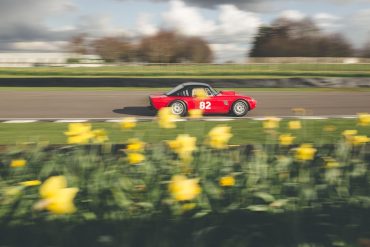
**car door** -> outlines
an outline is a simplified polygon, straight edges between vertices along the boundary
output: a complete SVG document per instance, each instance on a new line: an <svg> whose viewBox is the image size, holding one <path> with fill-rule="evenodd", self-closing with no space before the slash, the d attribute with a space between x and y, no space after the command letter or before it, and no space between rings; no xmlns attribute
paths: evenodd
<svg viewBox="0 0 370 247"><path fill-rule="evenodd" d="M211 91L207 88L203 87L195 87L192 89L192 93L194 108L203 110L204 113L223 113L225 112L225 108L224 104L217 96L213 95ZM205 97L200 97L200 98L196 96L196 90L203 91L203 95L205 95Z"/></svg>

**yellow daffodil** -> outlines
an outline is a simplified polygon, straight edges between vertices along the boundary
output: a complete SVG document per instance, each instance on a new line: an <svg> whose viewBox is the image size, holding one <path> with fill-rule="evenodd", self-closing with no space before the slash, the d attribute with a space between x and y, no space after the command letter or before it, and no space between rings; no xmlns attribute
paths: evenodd
<svg viewBox="0 0 370 247"><path fill-rule="evenodd" d="M296 137L294 137L290 134L283 134L279 136L279 141L280 145L285 145L283 146L291 145L293 142L295 138Z"/></svg>
<svg viewBox="0 0 370 247"><path fill-rule="evenodd" d="M145 159L145 156L143 154L139 153L128 153L127 156L128 162L133 165L142 163Z"/></svg>
<svg viewBox="0 0 370 247"><path fill-rule="evenodd" d="M357 135L358 131L356 130L346 130L342 132L342 134L344 137L346 142L350 144L354 144L353 141L355 135Z"/></svg>
<svg viewBox="0 0 370 247"><path fill-rule="evenodd" d="M235 185L235 178L232 176L224 176L219 179L219 184L223 187L231 187Z"/></svg>
<svg viewBox="0 0 370 247"><path fill-rule="evenodd" d="M141 141L140 140L135 138L132 138L128 140L128 144L126 148L126 151L131 152L139 152L143 151L144 147L145 147L145 143Z"/></svg>
<svg viewBox="0 0 370 247"><path fill-rule="evenodd" d="M204 100L208 98L209 97L207 93L204 88L197 88L193 89L193 96L197 97L195 98L199 100Z"/></svg>
<svg viewBox="0 0 370 247"><path fill-rule="evenodd" d="M301 144L301 146L300 147L296 149L296 153L295 155L296 159L304 161L311 160L313 160L315 154L317 150L314 148L313 148L311 144Z"/></svg>
<svg viewBox="0 0 370 247"><path fill-rule="evenodd" d="M342 135L346 137L349 136L353 136L357 134L359 132L356 130L346 130L342 132Z"/></svg>
<svg viewBox="0 0 370 247"><path fill-rule="evenodd" d="M263 128L266 129L275 129L279 127L279 123L280 119L275 117L270 117L266 118L263 122Z"/></svg>
<svg viewBox="0 0 370 247"><path fill-rule="evenodd" d="M298 120L292 120L294 121L289 121L288 124L289 129L295 130L297 129L301 129L301 122Z"/></svg>
<svg viewBox="0 0 370 247"><path fill-rule="evenodd" d="M18 183L22 186L29 187L33 186L37 186L41 184L41 181L39 180L28 180L30 181L25 181Z"/></svg>
<svg viewBox="0 0 370 247"><path fill-rule="evenodd" d="M76 208L73 202L74 199L79 189L75 188L64 188L55 192L55 196L51 198L47 198L48 204L46 207L46 209L55 214L70 214L75 212Z"/></svg>
<svg viewBox="0 0 370 247"><path fill-rule="evenodd" d="M178 118L179 120L179 116L173 114L171 108L167 107L163 108L162 108L159 110L157 115L158 119L159 126L162 128L175 128L176 126L175 122Z"/></svg>
<svg viewBox="0 0 370 247"><path fill-rule="evenodd" d="M177 201L186 201L191 200L197 197L201 192L201 187L199 186L198 179L189 179L185 176L181 175L177 175L173 176L169 185L169 191L174 199Z"/></svg>
<svg viewBox="0 0 370 247"><path fill-rule="evenodd" d="M370 114L366 113L359 113L358 116L358 124L361 126L366 126L370 125Z"/></svg>
<svg viewBox="0 0 370 247"><path fill-rule="evenodd" d="M97 130L93 130L93 132L92 132L94 136L93 141L96 143L103 143L109 140L109 139L107 135L105 130L103 129L95 129Z"/></svg>
<svg viewBox="0 0 370 247"><path fill-rule="evenodd" d="M229 132L231 132L231 127L227 126L215 126L208 134L208 142L211 147L217 149L222 149L226 148L228 143L230 139L233 135Z"/></svg>
<svg viewBox="0 0 370 247"><path fill-rule="evenodd" d="M65 132L65 135L70 136L78 135L86 133L91 131L91 124L87 123L70 123L69 126L69 128L67 132Z"/></svg>
<svg viewBox="0 0 370 247"><path fill-rule="evenodd" d="M197 119L202 118L203 114L203 111L200 109L192 109L188 111L189 115L190 118L193 119Z"/></svg>
<svg viewBox="0 0 370 247"><path fill-rule="evenodd" d="M181 205L181 208L183 212L185 212L189 211L193 209L197 206L196 203L183 203L185 204Z"/></svg>
<svg viewBox="0 0 370 247"><path fill-rule="evenodd" d="M67 184L67 181L65 177L63 176L52 176L45 181L40 188L40 191L39 191L42 198L46 198L53 197L57 191L61 189L66 188Z"/></svg>
<svg viewBox="0 0 370 247"><path fill-rule="evenodd" d="M20 167L24 167L27 163L27 161L23 159L20 159L16 160L12 160L10 164L11 167L13 168Z"/></svg>
<svg viewBox="0 0 370 247"><path fill-rule="evenodd" d="M192 161L192 152L196 150L196 137L191 137L190 135L186 134L180 134L182 135L178 135L176 139L174 140L167 141L167 142L169 146L174 152L178 154L178 155L181 159L183 162L188 163Z"/></svg>
<svg viewBox="0 0 370 247"><path fill-rule="evenodd" d="M357 136L352 136L349 140L349 142L356 146L365 144L370 141L370 138L366 137L368 136L362 135L355 135Z"/></svg>
<svg viewBox="0 0 370 247"><path fill-rule="evenodd" d="M332 125L327 125L325 126L324 126L323 130L327 132L332 132L336 130L337 129L336 126Z"/></svg>
<svg viewBox="0 0 370 247"><path fill-rule="evenodd" d="M91 130L91 124L87 123L70 123L69 126L69 130L64 134L68 136L68 144L85 144L89 142L94 136L93 132Z"/></svg>
<svg viewBox="0 0 370 247"><path fill-rule="evenodd" d="M132 129L132 128L136 127L137 121L137 119L133 117L126 117L121 120L120 125L122 129Z"/></svg>
<svg viewBox="0 0 370 247"><path fill-rule="evenodd" d="M339 162L338 162L334 159L330 157L326 157L325 159L324 157L325 164L325 168L331 169L332 168L339 168L340 166Z"/></svg>
<svg viewBox="0 0 370 247"><path fill-rule="evenodd" d="M67 188L67 182L65 176L54 176L49 178L41 185L40 189L40 193L42 200L40 204L45 208L51 212L55 214L68 214L72 213L76 211L75 205L74 205L73 201L78 191L78 188Z"/></svg>

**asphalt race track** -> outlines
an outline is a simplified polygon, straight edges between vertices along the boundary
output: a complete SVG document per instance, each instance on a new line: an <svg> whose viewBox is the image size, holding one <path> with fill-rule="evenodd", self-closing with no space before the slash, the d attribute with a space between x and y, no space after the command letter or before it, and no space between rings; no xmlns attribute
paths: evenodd
<svg viewBox="0 0 370 247"><path fill-rule="evenodd" d="M152 91L98 91L100 92L83 91L0 91L0 118L7 118L11 119L24 118L116 118L128 116L145 117L152 117L155 113L147 109L148 101L148 96ZM354 115L359 112L370 112L370 92L249 92L245 91L240 93L254 97L257 101L257 108L249 113L247 117L280 116L289 116L293 115L291 109L295 107L300 107L308 109L309 114L319 116L350 115Z"/></svg>

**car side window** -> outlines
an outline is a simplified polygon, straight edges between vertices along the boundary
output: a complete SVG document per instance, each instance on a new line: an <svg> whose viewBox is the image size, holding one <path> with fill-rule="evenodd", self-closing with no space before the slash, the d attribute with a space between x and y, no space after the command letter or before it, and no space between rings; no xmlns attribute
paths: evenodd
<svg viewBox="0 0 370 247"><path fill-rule="evenodd" d="M197 87L199 88L193 88L192 91L192 96L195 97L197 95L203 95L212 96L212 94L210 90L208 89L210 88Z"/></svg>
<svg viewBox="0 0 370 247"><path fill-rule="evenodd" d="M205 90L208 95L209 96L213 96L213 95L210 89L209 88L205 88Z"/></svg>
<svg viewBox="0 0 370 247"><path fill-rule="evenodd" d="M185 97L189 96L189 90L188 89L184 89L179 91L176 93L176 96L185 96Z"/></svg>

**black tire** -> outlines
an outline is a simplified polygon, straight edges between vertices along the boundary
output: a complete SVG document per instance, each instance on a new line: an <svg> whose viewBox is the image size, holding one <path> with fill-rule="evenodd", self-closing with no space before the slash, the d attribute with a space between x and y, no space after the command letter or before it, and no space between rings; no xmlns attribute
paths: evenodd
<svg viewBox="0 0 370 247"><path fill-rule="evenodd" d="M240 117L244 116L248 113L249 109L249 107L248 103L244 100L236 100L233 104L231 109L231 113L235 116Z"/></svg>
<svg viewBox="0 0 370 247"><path fill-rule="evenodd" d="M185 116L187 113L187 107L185 103L183 101L179 100L174 100L176 101L171 102L170 106L173 114L181 116Z"/></svg>

